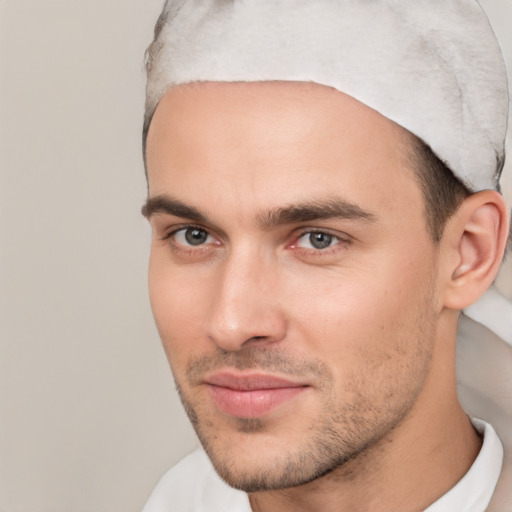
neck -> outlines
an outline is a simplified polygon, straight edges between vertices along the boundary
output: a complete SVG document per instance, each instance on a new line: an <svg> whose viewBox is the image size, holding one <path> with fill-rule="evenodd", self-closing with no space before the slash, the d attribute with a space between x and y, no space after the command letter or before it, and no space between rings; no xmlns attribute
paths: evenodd
<svg viewBox="0 0 512 512"><path fill-rule="evenodd" d="M447 359L447 343L440 343L436 350L443 353L434 354L432 369L428 377L423 390L413 407L397 426L376 443L342 466L314 481L297 487L274 491L263 491L249 495L251 506L254 512L298 512L314 510L344 512L371 511L388 512L407 512L424 510L454 486L470 468L479 452L482 442L461 407L456 396L454 356ZM450 349L455 352L452 344Z"/></svg>

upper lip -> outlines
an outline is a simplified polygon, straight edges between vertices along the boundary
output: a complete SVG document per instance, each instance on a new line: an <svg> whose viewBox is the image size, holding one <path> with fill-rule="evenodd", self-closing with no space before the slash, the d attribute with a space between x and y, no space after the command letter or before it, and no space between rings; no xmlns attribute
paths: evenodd
<svg viewBox="0 0 512 512"><path fill-rule="evenodd" d="M257 373L235 373L226 371L222 371L211 375L205 378L205 383L211 385L223 387L235 390L244 391L268 389L275 389L297 387L303 387L307 385L303 383L299 383L280 377L267 374Z"/></svg>

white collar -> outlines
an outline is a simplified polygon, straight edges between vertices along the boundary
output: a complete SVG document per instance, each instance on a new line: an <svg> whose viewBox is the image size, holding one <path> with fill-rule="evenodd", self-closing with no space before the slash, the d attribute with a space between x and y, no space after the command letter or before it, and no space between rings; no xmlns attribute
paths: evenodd
<svg viewBox="0 0 512 512"><path fill-rule="evenodd" d="M484 512L490 501L499 478L503 461L503 446L493 427L484 421L476 418L470 418L475 429L483 436L483 445L473 464L463 478L449 491L423 512Z"/></svg>
<svg viewBox="0 0 512 512"><path fill-rule="evenodd" d="M477 457L468 471L458 483L440 498L427 508L423 512L485 512L490 502L499 478L503 462L504 452L503 446L495 430L492 425L480 419L471 417L470 420L477 431L483 438L483 444ZM245 495L246 499L245 505L250 508L247 495Z"/></svg>
<svg viewBox="0 0 512 512"><path fill-rule="evenodd" d="M216 473L209 459L202 449L198 449L184 459L163 477L144 508L144 512L155 512L193 510L199 512L226 511L250 512L251 508L247 494L229 487ZM483 437L483 445L475 461L464 477L449 491L423 512L484 512L490 501L500 474L503 457L503 447L493 427L484 421L472 418L471 420L476 429Z"/></svg>

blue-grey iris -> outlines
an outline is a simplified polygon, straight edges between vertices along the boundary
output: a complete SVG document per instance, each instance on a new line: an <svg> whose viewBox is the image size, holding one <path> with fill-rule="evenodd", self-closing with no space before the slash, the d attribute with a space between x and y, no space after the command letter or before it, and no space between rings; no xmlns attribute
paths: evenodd
<svg viewBox="0 0 512 512"><path fill-rule="evenodd" d="M208 237L208 233L202 229L196 228L188 228L185 232L185 238L188 244L196 246L205 243Z"/></svg>
<svg viewBox="0 0 512 512"><path fill-rule="evenodd" d="M312 246L317 249L323 249L330 246L332 242L332 236L328 234L320 232L316 232L309 235L309 240Z"/></svg>

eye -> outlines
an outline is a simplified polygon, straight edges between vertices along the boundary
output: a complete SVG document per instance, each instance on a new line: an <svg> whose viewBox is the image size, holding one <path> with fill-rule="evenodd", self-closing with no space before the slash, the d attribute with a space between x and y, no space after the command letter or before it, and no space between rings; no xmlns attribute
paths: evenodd
<svg viewBox="0 0 512 512"><path fill-rule="evenodd" d="M319 231L312 231L305 233L297 239L296 246L302 248L309 249L313 249L320 250L328 248L337 244L341 241L339 238L331 234Z"/></svg>
<svg viewBox="0 0 512 512"><path fill-rule="evenodd" d="M178 244L186 246L200 246L209 243L213 242L214 238L205 230L200 228L191 226L191 227L184 228L174 232L171 235Z"/></svg>

